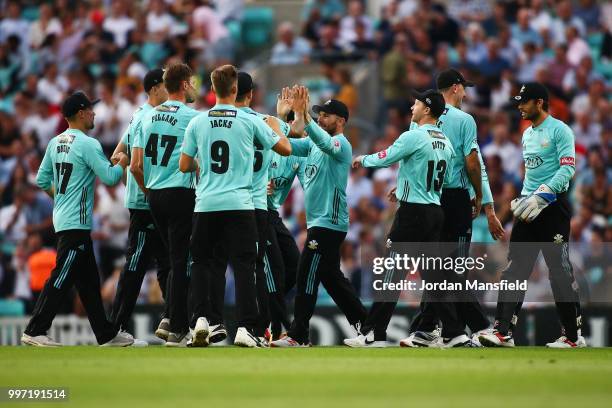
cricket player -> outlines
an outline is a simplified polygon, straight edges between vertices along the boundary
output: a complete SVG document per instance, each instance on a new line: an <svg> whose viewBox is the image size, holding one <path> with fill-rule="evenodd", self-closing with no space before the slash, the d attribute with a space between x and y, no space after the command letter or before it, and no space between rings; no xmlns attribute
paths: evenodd
<svg viewBox="0 0 612 408"><path fill-rule="evenodd" d="M263 119L235 106L238 89L238 72L233 65L224 65L215 69L211 75L211 79L217 102L213 108L200 114L189 124L181 151L180 170L187 173L196 169L196 156L200 167L200 180L198 185L191 245L193 275L191 282L191 301L193 335L192 346L199 347L208 346L211 327L208 318L210 311L210 263L215 249L221 244L227 252L234 274L236 286L237 332L233 344L244 347L267 347L266 343L259 337L260 307L256 294L255 267L259 237L255 218L254 187L255 142L261 143L263 150L272 149L280 154L287 155L291 153L291 146L287 138L281 137L280 124L275 118ZM267 182L264 178L264 195Z"/></svg>
<svg viewBox="0 0 612 408"><path fill-rule="evenodd" d="M271 329L272 338L276 340L281 337L283 325L288 330L290 323L286 308L286 296L293 288L295 284L300 253L293 236L283 222L278 210L284 203L291 189L294 179L297 177L301 185L305 186L304 171L306 163L306 157L290 156L286 157L273 153L271 162L268 172L269 181L267 202L268 206L269 222L268 239L265 259L265 266L272 278L268 283L270 299ZM277 115L283 122L288 123L293 121L294 115L292 111L292 89L287 87L282 89L277 101Z"/></svg>
<svg viewBox="0 0 612 408"><path fill-rule="evenodd" d="M472 220L480 214L481 203L485 210L491 235L495 240L504 236L504 230L495 214L493 200L486 171L477 142L477 128L473 117L460 109L462 102L466 95L466 88L475 85L465 79L458 70L449 69L439 73L436 79L436 84L445 101L445 108L437 124L452 144L457 154L449 165L449 179L442 192L441 204L445 217L441 238L442 242L457 242L457 250L453 256L468 256L472 233ZM439 340L440 331L436 329L438 320L425 294L420 306L420 312L414 319L410 329L411 335L399 343L403 346L436 347ZM469 327L476 342L479 332L490 328L490 323L474 294L465 290L461 295L461 301L456 303L457 312L463 323ZM474 198L472 201L470 191L474 191ZM463 274L464 279L468 274Z"/></svg>
<svg viewBox="0 0 612 408"><path fill-rule="evenodd" d="M86 132L94 128L94 113L92 107L98 101L91 101L83 92L75 92L62 103L61 111L69 126L67 130L52 139L48 145L37 175L37 185L54 199L53 222L58 238L56 264L38 299L32 316L21 338L22 344L47 347L62 346L47 335L49 329L60 305L71 288L75 285L87 314L98 343L104 346L128 346L133 344L134 338L128 333L119 330L107 319L100 294L100 280L90 235L92 226L95 180L97 176L106 185L114 185L119 182L128 163L128 158L123 152L114 157L117 163L113 166L104 155L101 145L96 139L87 136Z"/></svg>
<svg viewBox="0 0 612 408"><path fill-rule="evenodd" d="M147 197L138 185L132 174L128 171L126 183L125 206L130 211L130 226L128 236L128 246L126 254L126 263L119 279L117 290L111 313L111 319L117 328L125 330L131 318L147 268L151 265L154 259L157 264L157 277L166 305L164 316L155 333L159 337L166 341L169 333L168 305L166 287L167 279L170 269L168 253L162 241L151 214ZM139 132L142 125L142 118L146 113L167 100L168 94L163 82L163 69L153 69L146 74L143 81L144 90L147 95L147 101L136 110L114 153L115 156L120 152L126 153L130 159L135 135Z"/></svg>
<svg viewBox="0 0 612 408"><path fill-rule="evenodd" d="M254 161L252 191L258 235L256 267L256 285L259 310L259 318L255 333L263 342L268 342L271 336L268 328L270 324L269 292L274 290L274 280L271 274L271 270L265 265L265 253L267 245L268 223L267 200L268 170L273 155L279 155L269 148L264 147L266 141L260 141L257 133L254 140ZM212 331L218 330L216 326L223 324L223 314L225 283L225 272L227 268L227 250L222 243L214 249L215 255L211 265L211 309L210 318L211 336L212 342L218 341L221 337ZM254 84L251 76L245 72L239 72L237 78L238 92L236 98L235 105L239 110L263 119L268 117L255 111L250 107L253 96ZM289 126L285 122L280 122L284 136L289 133Z"/></svg>
<svg viewBox="0 0 612 408"><path fill-rule="evenodd" d="M552 348L575 348L586 347L585 339L580 335L582 321L577 287L569 257L569 244L571 206L568 200L569 183L575 172L575 138L571 128L548 113L548 91L541 83L525 83L514 98L523 119L529 120L533 124L524 131L522 139L523 155L525 163L525 177L520 197L514 200L511 205L515 220L510 238L509 263L501 278L510 281L529 279L535 262L541 250L549 270L549 277L562 328L561 337L546 346ZM514 342L512 331L516 324L525 293L519 290L499 292L494 328L478 337L483 346L514 347Z"/></svg>
<svg viewBox="0 0 612 408"><path fill-rule="evenodd" d="M352 286L340 269L340 247L347 233L349 220L346 198L346 186L352 158L352 147L343 133L349 114L345 103L332 99L321 105L315 105L312 110L319 115L317 122L313 121L308 113L308 90L303 87L295 87L293 106L296 119L292 125L292 132L301 135L305 129L309 137L298 139L290 139L293 155L307 158L305 170L305 202L308 231L305 246L300 257L297 276L297 293L295 299L294 318L287 336L270 343L274 347L309 347L309 322L315 307L319 283L323 284L328 293L346 316L350 324L357 328L365 319L366 311Z"/></svg>
<svg viewBox="0 0 612 408"><path fill-rule="evenodd" d="M179 169L180 150L188 123L199 113L185 104L194 102L196 96L195 79L189 65L178 63L166 68L163 78L168 94L168 100L143 115L141 127L135 137L133 147L133 157L130 166L136 180L148 197L152 217L169 254L171 269L170 280L168 287L170 330L165 344L169 347L179 347L186 346L189 339L189 329L187 309L187 300L190 270L189 243L195 197L196 172L183 173Z"/></svg>
<svg viewBox="0 0 612 408"><path fill-rule="evenodd" d="M373 168L387 167L399 161L398 186L395 192L395 198L401 202L388 237L387 245L403 242L436 243L441 240L444 222L444 212L441 206L442 192L449 178L448 172L455 155L452 143L437 126L437 122L445 109L444 97L438 92L430 90L423 93L415 93L415 102L412 108L414 127L400 136L395 143L385 150L371 155L357 157L353 163L354 168L362 166ZM345 339L344 343L351 347L384 347L386 343L386 329L397 303L398 292L394 301L381 301L375 302L358 336L352 339ZM432 301L431 305L443 323L443 347L454 347L471 346L471 342L464 332L464 325L458 321L456 309L452 303L437 301ZM424 280L439 280L442 271L428 271L424 270L420 272ZM386 271L385 280L398 280L400 274L393 269ZM423 251L430 251L432 248L423 247Z"/></svg>

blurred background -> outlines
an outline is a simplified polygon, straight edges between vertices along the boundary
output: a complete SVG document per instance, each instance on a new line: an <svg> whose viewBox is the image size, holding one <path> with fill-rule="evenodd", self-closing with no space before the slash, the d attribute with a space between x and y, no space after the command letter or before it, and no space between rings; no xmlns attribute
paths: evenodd
<svg viewBox="0 0 612 408"><path fill-rule="evenodd" d="M571 242L587 244L612 241L612 97L612 3L603 1L548 1L304 0L91 0L21 1L0 0L0 316L21 316L29 314L55 262L52 201L35 186L35 176L48 141L68 126L58 111L63 98L77 89L102 100L96 107L95 129L89 134L99 139L109 156L136 108L146 100L140 83L147 70L175 61L185 61L197 74L200 93L195 108L204 110L215 104L208 75L218 64L231 63L252 74L257 84L254 109L272 114L280 87L298 83L308 86L315 102L335 98L343 101L352 113L346 133L356 154L383 150L410 126L411 89L435 88L436 73L453 66L478 85L469 89L462 108L476 117L478 140L487 168L498 217L510 232L511 223L510 201L520 193L523 170L520 134L528 126L508 100L527 81L541 81L551 92L550 113L571 126L576 137L577 171L570 190L574 209ZM395 185L396 169L352 170L347 191L351 225L342 253L342 269L365 301L372 297L362 269L361 262L380 252L396 207L388 202L385 194ZM93 234L101 276L105 304L112 303L126 248L129 214L123 205L124 185L109 187L100 184L96 190ZM302 189L297 182L281 212L301 248L306 232ZM586 278L612 292L611 252L582 260ZM145 279L139 304L161 304L161 295L153 274ZM474 222L473 242L490 242L486 219L483 215ZM84 315L77 297L67 300L62 312ZM330 300L324 290L319 291L321 305ZM229 275L228 300L233 298L233 284ZM540 280L548 286L545 272Z"/></svg>

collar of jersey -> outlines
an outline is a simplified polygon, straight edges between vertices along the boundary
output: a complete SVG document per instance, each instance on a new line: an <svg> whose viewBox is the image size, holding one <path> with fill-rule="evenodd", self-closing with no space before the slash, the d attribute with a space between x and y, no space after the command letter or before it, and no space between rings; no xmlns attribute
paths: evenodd
<svg viewBox="0 0 612 408"><path fill-rule="evenodd" d="M67 128L63 133L67 133L80 134L86 136L88 136L85 133L78 129L71 128Z"/></svg>
<svg viewBox="0 0 612 408"><path fill-rule="evenodd" d="M226 104L215 104L211 110L217 109L220 108L230 108L235 110L237 109L234 105Z"/></svg>
<svg viewBox="0 0 612 408"><path fill-rule="evenodd" d="M532 126L532 129L535 130L540 129L546 127L547 122L552 118L552 115L548 114L547 118L541 123L537 126Z"/></svg>

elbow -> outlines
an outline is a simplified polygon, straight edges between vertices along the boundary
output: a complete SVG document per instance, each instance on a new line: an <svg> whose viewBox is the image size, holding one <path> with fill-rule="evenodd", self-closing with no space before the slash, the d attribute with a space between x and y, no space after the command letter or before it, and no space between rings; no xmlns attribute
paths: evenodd
<svg viewBox="0 0 612 408"><path fill-rule="evenodd" d="M183 154L180 158L179 161L179 170L183 173L189 173L193 171L193 159Z"/></svg>
<svg viewBox="0 0 612 408"><path fill-rule="evenodd" d="M273 150L282 156L290 156L292 153L292 146L288 139L287 138L283 138L274 146Z"/></svg>
<svg viewBox="0 0 612 408"><path fill-rule="evenodd" d="M141 169L138 162L136 160L132 160L129 166L129 171L134 175L140 174L141 173Z"/></svg>
<svg viewBox="0 0 612 408"><path fill-rule="evenodd" d="M181 161L179 164L179 170L183 173L187 173L191 172L190 168L183 162Z"/></svg>

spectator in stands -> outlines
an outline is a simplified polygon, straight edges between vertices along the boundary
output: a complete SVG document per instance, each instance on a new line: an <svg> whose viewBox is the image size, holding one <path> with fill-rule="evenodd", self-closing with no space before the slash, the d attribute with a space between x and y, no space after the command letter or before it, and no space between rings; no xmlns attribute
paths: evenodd
<svg viewBox="0 0 612 408"><path fill-rule="evenodd" d="M552 38L555 44L563 43L567 43L566 35L568 27L572 26L576 27L580 37L584 37L586 34L586 29L582 20L578 17L572 14L572 5L570 0L562 0L556 4L556 18L552 20L551 31Z"/></svg>
<svg viewBox="0 0 612 408"><path fill-rule="evenodd" d="M321 26L319 42L313 48L312 53L312 58L321 61L338 61L344 59L343 50L338 41L338 29L337 24L332 23Z"/></svg>
<svg viewBox="0 0 612 408"><path fill-rule="evenodd" d="M37 88L37 97L44 99L55 106L59 106L64 98L68 88L68 82L63 74L59 74L57 64L53 63L49 63L44 69L44 77L38 81Z"/></svg>
<svg viewBox="0 0 612 408"><path fill-rule="evenodd" d="M336 99L344 103L347 107L351 116L358 105L359 99L357 88L355 86L352 82L350 68L342 67L335 71L335 75L334 82L339 85L339 89L335 96Z"/></svg>
<svg viewBox="0 0 612 408"><path fill-rule="evenodd" d="M34 49L38 49L42 44L46 37L51 34L55 34L57 36L61 35L62 31L62 27L58 18L54 16L52 6L46 3L42 3L39 7L39 19L30 25L29 36L30 46Z"/></svg>
<svg viewBox="0 0 612 408"><path fill-rule="evenodd" d="M523 160L521 148L512 142L510 138L509 128L509 124L506 120L493 125L492 132L493 140L482 149L482 155L486 158L497 156L503 158L502 167L505 174L513 174L522 164Z"/></svg>
<svg viewBox="0 0 612 408"><path fill-rule="evenodd" d="M372 40L374 36L374 26L370 17L365 14L363 4L361 0L350 0L348 4L348 15L344 17L340 20L340 35L339 42L345 46L348 46L357 39L357 34L356 29L358 22L362 24L364 28L364 38L367 40Z"/></svg>
<svg viewBox="0 0 612 408"><path fill-rule="evenodd" d="M503 57L499 55L499 41L495 38L489 38L486 43L487 51L487 55L477 66L478 71L488 79L501 77L502 72L510 68L510 63Z"/></svg>
<svg viewBox="0 0 612 408"><path fill-rule="evenodd" d="M430 14L430 25L428 30L428 34L434 46L436 46L441 43L445 43L454 46L460 38L459 27L458 23L453 19L449 17L443 5L439 4L433 4Z"/></svg>
<svg viewBox="0 0 612 408"><path fill-rule="evenodd" d="M29 273L29 286L31 294L30 301L30 306L28 309L33 309L46 281L49 277L53 268L55 267L56 259L56 253L55 249L43 247L43 241L41 236L36 233L31 233L27 239L26 246L28 255L27 262L27 269Z"/></svg>
<svg viewBox="0 0 612 408"><path fill-rule="evenodd" d="M398 33L395 38L393 49L384 56L380 69L381 73L383 100L382 106L380 107L383 117L379 117L379 125L382 125L388 108L401 106L406 104L407 86L408 81L407 74L406 55L408 51L407 44L407 39L404 34Z"/></svg>
<svg viewBox="0 0 612 408"><path fill-rule="evenodd" d="M522 47L528 43L534 44L538 46L542 45L542 39L539 33L534 30L530 25L531 11L527 8L520 8L517 14L517 22L512 27L512 39L516 41Z"/></svg>
<svg viewBox="0 0 612 408"><path fill-rule="evenodd" d="M231 38L229 30L225 26L220 16L215 10L211 8L208 1L199 0L195 2L200 4L193 12L193 27L196 36L205 40L208 45L207 48L206 59L208 63L215 65L231 62L234 56L234 44Z"/></svg>
<svg viewBox="0 0 612 408"><path fill-rule="evenodd" d="M12 35L19 37L21 41L20 42L23 47L27 47L29 43L28 44L29 22L21 17L21 9L20 2L16 0L10 0L5 3L6 13L0 22L0 43L4 43Z"/></svg>
<svg viewBox="0 0 612 408"><path fill-rule="evenodd" d="M128 35L130 31L136 28L136 21L129 16L127 6L129 3L123 0L114 0L111 9L111 15L105 18L103 25L104 30L110 32L113 36L114 42L119 49L124 49L128 44Z"/></svg>
<svg viewBox="0 0 612 408"><path fill-rule="evenodd" d="M327 21L332 20L339 20L345 13L345 8L343 0L306 0L304 7L302 11L302 19L305 20L309 19L312 13L312 11L316 9L323 19Z"/></svg>
<svg viewBox="0 0 612 408"><path fill-rule="evenodd" d="M492 15L491 2L484 0L457 0L449 2L449 14L455 19L464 23L475 22L483 22Z"/></svg>
<svg viewBox="0 0 612 408"><path fill-rule="evenodd" d="M292 65L304 63L308 63L311 50L310 45L307 40L296 36L291 22L286 21L280 24L277 30L277 34L278 42L274 45L270 59L270 63L274 65Z"/></svg>

